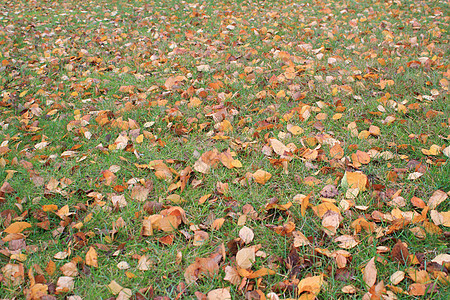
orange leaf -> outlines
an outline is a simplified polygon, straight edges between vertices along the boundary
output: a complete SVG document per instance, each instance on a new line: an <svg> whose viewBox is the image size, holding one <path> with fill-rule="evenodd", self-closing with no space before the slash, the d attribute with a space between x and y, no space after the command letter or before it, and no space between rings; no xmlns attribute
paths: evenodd
<svg viewBox="0 0 450 300"><path fill-rule="evenodd" d="M321 287L323 283L323 273L322 275L316 276L308 277L300 281L298 285L298 294L302 294L300 293L305 292L311 293L315 295L319 294Z"/></svg>
<svg viewBox="0 0 450 300"><path fill-rule="evenodd" d="M270 173L265 171L261 169L260 169L253 173L253 177L257 183L262 184L262 185L266 183L272 176Z"/></svg>
<svg viewBox="0 0 450 300"><path fill-rule="evenodd" d="M342 179L342 184L344 188L359 188L360 191L365 191L368 184L368 179L366 175L360 172L348 172L346 171L343 178Z"/></svg>
<svg viewBox="0 0 450 300"><path fill-rule="evenodd" d="M335 144L334 146L330 148L330 156L333 160L333 158L337 159L341 159L344 155L344 151L340 144Z"/></svg>
<svg viewBox="0 0 450 300"><path fill-rule="evenodd" d="M28 228L32 227L32 225L30 223L26 222L16 222L14 223L9 225L4 231L5 233L9 233L14 234L19 233Z"/></svg>
<svg viewBox="0 0 450 300"><path fill-rule="evenodd" d="M90 247L86 255L86 265L94 267L98 267L98 256L96 250L92 247Z"/></svg>

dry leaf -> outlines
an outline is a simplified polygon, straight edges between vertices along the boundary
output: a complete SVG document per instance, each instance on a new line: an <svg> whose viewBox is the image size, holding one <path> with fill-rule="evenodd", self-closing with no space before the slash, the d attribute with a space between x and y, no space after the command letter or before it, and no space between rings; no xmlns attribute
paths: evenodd
<svg viewBox="0 0 450 300"><path fill-rule="evenodd" d="M90 247L86 255L86 265L94 267L98 267L98 258L96 250L92 247Z"/></svg>
<svg viewBox="0 0 450 300"><path fill-rule="evenodd" d="M24 280L24 268L22 264L21 263L17 264L13 264L9 263L2 267L3 277L4 280L7 285L11 287L15 287L21 284Z"/></svg>
<svg viewBox="0 0 450 300"><path fill-rule="evenodd" d="M198 230L194 232L194 236L193 243L194 246L201 246L206 243L209 237L209 235L207 232L200 230Z"/></svg>
<svg viewBox="0 0 450 300"><path fill-rule="evenodd" d="M223 225L225 221L225 218L219 218L215 220L214 221L211 225L211 229L215 230L219 230Z"/></svg>
<svg viewBox="0 0 450 300"><path fill-rule="evenodd" d="M78 270L76 264L73 262L69 262L60 267L61 272L66 276L75 277L79 275Z"/></svg>
<svg viewBox="0 0 450 300"><path fill-rule="evenodd" d="M241 278L239 274L236 269L230 266L226 266L225 269L225 275L224 280L228 281L234 285L238 285L241 281Z"/></svg>
<svg viewBox="0 0 450 300"><path fill-rule="evenodd" d="M229 288L221 288L213 290L207 293L207 300L232 300L231 295L229 291Z"/></svg>
<svg viewBox="0 0 450 300"><path fill-rule="evenodd" d="M364 282L370 287L372 287L375 283L377 279L377 271L375 263L375 257L373 257L367 264L364 269L363 278Z"/></svg>
<svg viewBox="0 0 450 300"><path fill-rule="evenodd" d="M368 179L366 175L360 172L348 172L346 171L343 178L342 179L341 183L344 188L357 188L361 191L365 191L367 187L368 183Z"/></svg>
<svg viewBox="0 0 450 300"><path fill-rule="evenodd" d="M448 198L448 195L444 192L440 190L436 190L438 191L435 191L428 201L428 206L431 210L436 208L437 206Z"/></svg>
<svg viewBox="0 0 450 300"><path fill-rule="evenodd" d="M122 261L117 264L117 268L121 270L126 270L130 268L130 266L126 261Z"/></svg>
<svg viewBox="0 0 450 300"><path fill-rule="evenodd" d="M56 289L56 293L60 294L63 293L67 293L73 290L74 286L74 278L67 276L63 276L58 278Z"/></svg>
<svg viewBox="0 0 450 300"><path fill-rule="evenodd" d="M115 295L119 294L119 292L124 288L118 284L115 280L112 280L107 286L109 290L110 290L113 295Z"/></svg>
<svg viewBox="0 0 450 300"><path fill-rule="evenodd" d="M325 233L332 236L336 234L336 231L339 226L340 222L340 215L336 212L329 210L324 215L322 219L322 226L326 229Z"/></svg>
<svg viewBox="0 0 450 300"><path fill-rule="evenodd" d="M347 235L344 235L337 237L333 240L338 243L339 243L339 247L343 248L344 249L350 249L354 247L359 244L355 239L353 236Z"/></svg>
<svg viewBox="0 0 450 300"><path fill-rule="evenodd" d="M213 277L218 274L219 268L218 263L212 258L196 258L194 263L189 266L185 271L184 276L187 284L192 284L200 278L204 276Z"/></svg>
<svg viewBox="0 0 450 300"><path fill-rule="evenodd" d="M336 143L335 145L330 148L330 158L335 159L341 159L344 155L344 151L340 144Z"/></svg>
<svg viewBox="0 0 450 300"><path fill-rule="evenodd" d="M414 296L421 296L425 295L426 288L425 284L418 283L414 283L409 286L408 291L409 295Z"/></svg>
<svg viewBox="0 0 450 300"><path fill-rule="evenodd" d="M14 234L19 233L28 228L32 227L32 225L30 223L26 222L15 222L8 226L3 232L6 233Z"/></svg>
<svg viewBox="0 0 450 300"><path fill-rule="evenodd" d="M355 294L357 292L356 288L352 285L349 285L342 287L341 291L346 294Z"/></svg>
<svg viewBox="0 0 450 300"><path fill-rule="evenodd" d="M304 236L302 232L298 231L293 231L292 233L294 238L293 245L296 248L303 246L310 245L310 241Z"/></svg>
<svg viewBox="0 0 450 300"><path fill-rule="evenodd" d="M255 261L255 250L252 246L248 248L244 248L239 250L236 255L236 262L238 266L244 269L248 269L252 266Z"/></svg>
<svg viewBox="0 0 450 300"><path fill-rule="evenodd" d="M261 169L260 169L253 173L252 175L256 182L263 185L273 176L270 173L265 171Z"/></svg>
<svg viewBox="0 0 450 300"><path fill-rule="evenodd" d="M239 232L239 236L246 244L250 243L253 239L254 238L254 234L252 230L246 226L245 226L241 228Z"/></svg>
<svg viewBox="0 0 450 300"><path fill-rule="evenodd" d="M397 242L392 249L391 254L392 258L396 260L401 263L406 264L408 260L409 252L408 250L401 240L398 240Z"/></svg>
<svg viewBox="0 0 450 300"><path fill-rule="evenodd" d="M401 271L397 271L390 276L390 280L392 284L396 285L401 282L404 278L405 276L405 272Z"/></svg>
<svg viewBox="0 0 450 300"><path fill-rule="evenodd" d="M431 261L434 262L435 262L441 265L445 265L446 263L450 263L450 254L439 254Z"/></svg>
<svg viewBox="0 0 450 300"><path fill-rule="evenodd" d="M140 185L137 185L132 189L131 198L132 199L142 202L147 200L149 192L149 189L146 188Z"/></svg>
<svg viewBox="0 0 450 300"><path fill-rule="evenodd" d="M323 279L323 273L322 275L309 277L302 279L299 283L297 289L298 294L305 292L312 293L310 294L318 295L319 293L324 280Z"/></svg>
<svg viewBox="0 0 450 300"><path fill-rule="evenodd" d="M273 138L269 140L270 142L270 146L273 148L274 152L281 156L283 156L287 151L287 153L290 152L289 148L284 145L283 143L278 140L274 138Z"/></svg>

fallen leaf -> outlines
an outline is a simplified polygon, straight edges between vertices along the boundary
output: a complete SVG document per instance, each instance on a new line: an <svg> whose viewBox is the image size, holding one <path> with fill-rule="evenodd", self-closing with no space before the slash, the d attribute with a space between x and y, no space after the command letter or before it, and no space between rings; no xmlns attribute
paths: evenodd
<svg viewBox="0 0 450 300"><path fill-rule="evenodd" d="M92 247L91 246L86 254L86 265L94 267L98 267L98 258L96 250Z"/></svg>
<svg viewBox="0 0 450 300"><path fill-rule="evenodd" d="M409 252L401 240L398 240L397 242L392 249L391 253L391 257L401 263L406 264L408 260Z"/></svg>
<svg viewBox="0 0 450 300"><path fill-rule="evenodd" d="M112 280L107 286L109 290L110 290L113 295L115 295L119 294L119 292L124 288L118 284L115 280Z"/></svg>
<svg viewBox="0 0 450 300"><path fill-rule="evenodd" d="M338 243L339 243L339 247L343 248L344 249L350 249L358 245L359 244L353 236L347 235L343 235L338 237L337 237L333 240Z"/></svg>
<svg viewBox="0 0 450 300"><path fill-rule="evenodd" d="M425 295L426 287L424 284L418 283L414 283L409 286L408 291L409 295L414 296L421 296Z"/></svg>
<svg viewBox="0 0 450 300"><path fill-rule="evenodd" d="M244 226L240 229L239 233L239 237L247 244L250 243L253 239L254 238L254 234L252 230L246 226Z"/></svg>
<svg viewBox="0 0 450 300"><path fill-rule="evenodd" d="M435 191L428 201L427 206L432 210L436 208L437 206L448 198L448 195L444 192L440 190L436 190L438 191Z"/></svg>
<svg viewBox="0 0 450 300"><path fill-rule="evenodd" d="M343 178L342 179L341 183L344 188L357 188L361 191L365 191L367 187L368 183L368 179L366 175L360 172L348 172L346 171Z"/></svg>
<svg viewBox="0 0 450 300"><path fill-rule="evenodd" d="M270 173L265 171L261 169L260 169L253 173L252 175L256 182L263 185L273 176Z"/></svg>
<svg viewBox="0 0 450 300"><path fill-rule="evenodd" d="M32 225L30 223L26 222L15 222L10 225L5 229L3 231L4 233L8 233L13 234L19 233L28 228L32 227Z"/></svg>
<svg viewBox="0 0 450 300"><path fill-rule="evenodd" d="M238 285L241 281L241 278L239 274L236 269L230 266L226 266L225 269L225 275L224 280L228 281L234 285Z"/></svg>
<svg viewBox="0 0 450 300"><path fill-rule="evenodd" d="M297 248L297 247L310 245L310 241L299 231L293 231L292 233L294 238L293 245L293 246Z"/></svg>
<svg viewBox="0 0 450 300"><path fill-rule="evenodd" d="M56 286L56 293L58 294L67 293L72 291L74 287L74 279L73 277L65 276L61 276L63 277L59 277Z"/></svg>
<svg viewBox="0 0 450 300"><path fill-rule="evenodd" d="M366 284L370 287L372 287L375 283L377 279L377 271L375 263L375 257L373 257L367 264L364 269L363 275L363 279Z"/></svg>
<svg viewBox="0 0 450 300"><path fill-rule="evenodd" d="M390 276L390 280L392 284L396 285L401 282L404 278L405 276L405 272L401 271L397 271Z"/></svg>
<svg viewBox="0 0 450 300"><path fill-rule="evenodd" d="M255 261L255 252L254 248L250 247L246 248L243 248L238 251L236 255L236 262L238 266L244 269L246 269L251 268L251 267Z"/></svg>
<svg viewBox="0 0 450 300"><path fill-rule="evenodd" d="M190 284L205 276L212 278L218 274L219 268L218 263L212 258L196 258L194 263L188 266L188 267L185 271L184 275L186 283Z"/></svg>
<svg viewBox="0 0 450 300"><path fill-rule="evenodd" d="M198 247L204 245L207 241L209 237L209 235L207 232L200 230L198 230L194 232L194 234L193 245Z"/></svg>
<svg viewBox="0 0 450 300"><path fill-rule="evenodd" d="M231 295L229 291L229 288L221 288L213 290L207 293L207 300L232 300Z"/></svg>
<svg viewBox="0 0 450 300"><path fill-rule="evenodd" d="M121 270L126 270L130 268L130 266L127 262L123 261L122 261L117 264L117 268Z"/></svg>
<svg viewBox="0 0 450 300"><path fill-rule="evenodd" d="M342 287L341 291L346 294L355 294L357 292L356 288L352 285L347 285L343 287Z"/></svg>
<svg viewBox="0 0 450 300"><path fill-rule="evenodd" d="M302 279L299 283L297 289L298 294L305 292L312 293L310 294L318 295L320 291L322 285L324 281L323 278L323 273L322 275L309 277Z"/></svg>

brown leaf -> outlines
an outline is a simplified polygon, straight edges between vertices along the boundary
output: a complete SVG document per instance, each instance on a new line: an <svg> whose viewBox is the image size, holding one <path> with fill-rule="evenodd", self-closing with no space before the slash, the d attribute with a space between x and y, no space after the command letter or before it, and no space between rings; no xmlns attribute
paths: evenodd
<svg viewBox="0 0 450 300"><path fill-rule="evenodd" d="M13 264L9 263L2 267L3 277L3 279L7 286L12 287L18 286L19 285L24 281L24 268L22 264L21 263L17 264Z"/></svg>
<svg viewBox="0 0 450 300"><path fill-rule="evenodd" d="M246 269L251 268L251 267L255 261L255 249L252 247L247 247L249 248L244 248L238 251L236 255L236 262L238 266L244 269Z"/></svg>
<svg viewBox="0 0 450 300"><path fill-rule="evenodd" d="M60 267L61 272L66 276L75 277L79 275L78 270L76 264L72 262L69 262Z"/></svg>
<svg viewBox="0 0 450 300"><path fill-rule="evenodd" d="M397 242L392 249L391 253L391 257L399 262L403 264L406 264L408 260L409 255L409 251L408 250L401 240L398 240Z"/></svg>
<svg viewBox="0 0 450 300"><path fill-rule="evenodd" d="M253 230L247 227L248 226L244 226L240 229L239 233L239 237L244 241L244 243L248 244L249 243L253 240L254 236Z"/></svg>
<svg viewBox="0 0 450 300"><path fill-rule="evenodd" d="M196 246L201 246L206 243L209 237L209 235L207 232L200 230L196 230L194 233L193 245Z"/></svg>
<svg viewBox="0 0 450 300"><path fill-rule="evenodd" d="M436 208L437 206L448 198L448 195L444 192L440 190L436 190L438 191L435 191L428 201L428 206L431 210Z"/></svg>
<svg viewBox="0 0 450 300"><path fill-rule="evenodd" d="M151 264L152 266L152 261L148 259L148 257L147 255L143 255L139 258L138 262L137 269L143 271L150 270Z"/></svg>
<svg viewBox="0 0 450 300"><path fill-rule="evenodd" d="M86 265L94 267L98 267L98 256L96 250L92 247L91 246L86 254Z"/></svg>
<svg viewBox="0 0 450 300"><path fill-rule="evenodd" d="M421 199L417 197L413 196L410 201L411 201L412 205L418 208L422 209L426 207L426 206L425 202Z"/></svg>
<svg viewBox="0 0 450 300"><path fill-rule="evenodd" d="M213 290L207 293L207 300L232 300L231 295L229 291L229 288L221 288Z"/></svg>
<svg viewBox="0 0 450 300"><path fill-rule="evenodd" d="M324 215L322 219L322 226L326 229L325 232L329 235L335 235L340 223L340 215L336 212L329 210Z"/></svg>
<svg viewBox="0 0 450 300"><path fill-rule="evenodd" d="M67 276L63 276L58 278L56 289L56 293L67 293L73 290L74 286L74 278L72 277Z"/></svg>
<svg viewBox="0 0 450 300"><path fill-rule="evenodd" d="M336 143L333 147L330 148L330 158L335 159L341 159L344 155L344 151L340 144Z"/></svg>
<svg viewBox="0 0 450 300"><path fill-rule="evenodd" d="M414 283L409 286L408 291L409 295L414 296L421 296L425 295L426 288L425 284L418 283Z"/></svg>
<svg viewBox="0 0 450 300"><path fill-rule="evenodd" d="M364 282L370 287L371 287L375 284L377 277L377 271L375 263L375 257L373 257L367 264L364 269L363 278Z"/></svg>
<svg viewBox="0 0 450 300"><path fill-rule="evenodd" d="M340 243L339 246L340 247L344 249L350 249L354 247L360 243L356 241L355 237L348 235L341 235L343 236L336 237L334 240L335 242Z"/></svg>
<svg viewBox="0 0 450 300"><path fill-rule="evenodd" d="M133 199L141 202L146 201L150 190L140 185L136 185L132 190L131 195L131 199Z"/></svg>
<svg viewBox="0 0 450 300"><path fill-rule="evenodd" d="M219 268L218 263L212 258L196 258L194 263L189 266L185 271L184 276L187 284L192 284L200 278L207 276L211 278L218 274Z"/></svg>
<svg viewBox="0 0 450 300"><path fill-rule="evenodd" d="M390 276L390 280L392 284L396 285L401 282L404 278L405 276L405 272L401 271L397 271Z"/></svg>
<svg viewBox="0 0 450 300"><path fill-rule="evenodd" d="M241 278L239 274L236 269L230 266L226 266L225 269L225 275L224 280L228 281L234 285L238 285L241 281Z"/></svg>
<svg viewBox="0 0 450 300"><path fill-rule="evenodd" d="M259 169L252 175L256 182L263 185L273 176L270 173L265 171L261 169Z"/></svg>
<svg viewBox="0 0 450 300"><path fill-rule="evenodd" d="M47 264L46 268L45 269L48 274L48 275L52 276L56 270L56 265L51 259Z"/></svg>
<svg viewBox="0 0 450 300"><path fill-rule="evenodd" d="M211 229L215 230L219 230L223 225L225 221L225 218L217 218L219 219L215 219L211 225Z"/></svg>
<svg viewBox="0 0 450 300"><path fill-rule="evenodd" d="M268 141L270 141L270 146L273 148L274 152L281 156L284 156L285 154L290 152L290 149L287 147L280 141L274 138L272 138Z"/></svg>
<svg viewBox="0 0 450 300"><path fill-rule="evenodd" d="M304 236L302 232L298 231L293 231L292 233L294 238L293 245L296 248L303 246L310 245L310 241Z"/></svg>

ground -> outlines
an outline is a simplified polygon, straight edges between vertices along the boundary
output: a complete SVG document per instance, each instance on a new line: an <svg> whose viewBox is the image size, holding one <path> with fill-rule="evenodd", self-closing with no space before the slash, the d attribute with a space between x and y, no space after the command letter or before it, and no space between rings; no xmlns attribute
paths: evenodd
<svg viewBox="0 0 450 300"><path fill-rule="evenodd" d="M0 299L315 299L449 299L450 153L449 50L448 1L111 1L14 1L0 3L0 238Z"/></svg>

